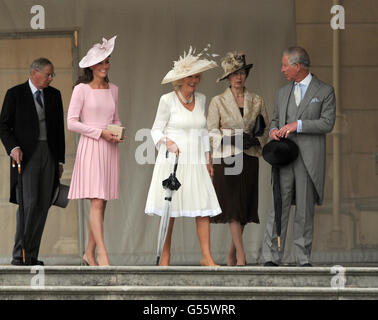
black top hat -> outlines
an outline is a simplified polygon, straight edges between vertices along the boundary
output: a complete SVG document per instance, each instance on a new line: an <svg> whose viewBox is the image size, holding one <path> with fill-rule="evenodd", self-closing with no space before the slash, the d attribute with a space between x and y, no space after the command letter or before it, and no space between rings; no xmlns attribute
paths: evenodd
<svg viewBox="0 0 378 320"><path fill-rule="evenodd" d="M285 166L289 164L297 159L299 153L299 149L296 143L289 139L285 138L281 138L280 140L272 140L263 147L262 153L263 157L267 162L273 166Z"/></svg>

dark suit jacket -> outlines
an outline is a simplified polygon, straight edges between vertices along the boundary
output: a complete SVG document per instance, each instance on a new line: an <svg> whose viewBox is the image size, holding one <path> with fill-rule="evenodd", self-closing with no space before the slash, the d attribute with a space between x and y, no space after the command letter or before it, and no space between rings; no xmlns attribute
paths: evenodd
<svg viewBox="0 0 378 320"><path fill-rule="evenodd" d="M23 153L23 166L26 167L35 149L38 142L39 132L39 121L32 93L28 81L8 90L5 96L0 118L0 137L8 155L14 147L20 146ZM43 90L48 146L56 162L56 169L54 185L54 190L59 181L59 162L64 163L65 159L65 148L64 127L63 106L60 91L52 87L48 87ZM16 188L18 177L17 168L10 166L11 176L10 202L16 203Z"/></svg>

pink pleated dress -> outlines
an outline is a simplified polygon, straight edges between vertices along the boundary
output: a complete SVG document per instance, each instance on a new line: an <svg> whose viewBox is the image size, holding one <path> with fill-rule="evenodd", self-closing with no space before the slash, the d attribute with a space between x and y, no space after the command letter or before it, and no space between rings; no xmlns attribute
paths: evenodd
<svg viewBox="0 0 378 320"><path fill-rule="evenodd" d="M70 199L90 199L95 198L107 200L117 199L119 194L119 156L118 143L108 142L101 137L102 130L109 124L114 124L121 125L118 112L118 87L109 82L109 89L92 89L90 85L82 83L75 86L72 95L67 116L67 123L68 129L81 134L77 149L76 157L68 197Z"/></svg>

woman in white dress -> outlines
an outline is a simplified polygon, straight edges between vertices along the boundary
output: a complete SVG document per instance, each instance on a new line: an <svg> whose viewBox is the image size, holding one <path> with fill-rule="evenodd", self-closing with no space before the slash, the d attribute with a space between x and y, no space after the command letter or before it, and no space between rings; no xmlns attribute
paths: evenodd
<svg viewBox="0 0 378 320"><path fill-rule="evenodd" d="M205 59L200 59L200 55L195 55L190 47L189 53L174 63L174 67L163 79L162 84L172 82L175 90L161 96L154 124L151 133L153 140L159 150L146 203L145 213L149 215L155 214L161 216L163 212L165 191L161 182L166 179L172 171L176 155L179 155L179 162L176 175L181 184L180 188L173 193L171 205L171 217L160 263L165 266L169 265L171 241L174 222L176 217L195 217L197 229L202 255L200 264L204 266L216 266L210 251L210 228L209 217L218 215L221 211L211 179L213 169L209 153L210 147L208 133L206 126L205 107L206 97L195 90L201 79L201 73L217 66L216 62ZM165 157L168 150L168 158Z"/></svg>

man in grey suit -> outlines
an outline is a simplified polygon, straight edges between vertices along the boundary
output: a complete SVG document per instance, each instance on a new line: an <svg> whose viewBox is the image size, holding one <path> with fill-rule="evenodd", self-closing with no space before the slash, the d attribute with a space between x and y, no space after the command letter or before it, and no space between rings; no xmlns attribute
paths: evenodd
<svg viewBox="0 0 378 320"><path fill-rule="evenodd" d="M316 203L320 205L323 199L325 176L326 134L332 131L335 122L336 106L335 96L333 87L321 81L314 75L309 72L310 60L306 50L300 47L291 47L283 52L281 70L290 82L279 89L276 99L275 107L270 127L270 139L279 140L284 137L293 140L299 147L299 156L294 162L280 169L280 184L282 200L281 237L281 248L278 252L277 235L274 220L274 210L269 216L264 237L263 250L263 258L266 266L278 266L281 262L285 245L285 241L291 205L295 203L295 213L293 231L296 264L300 266L311 266L310 259L313 236L314 209Z"/></svg>

